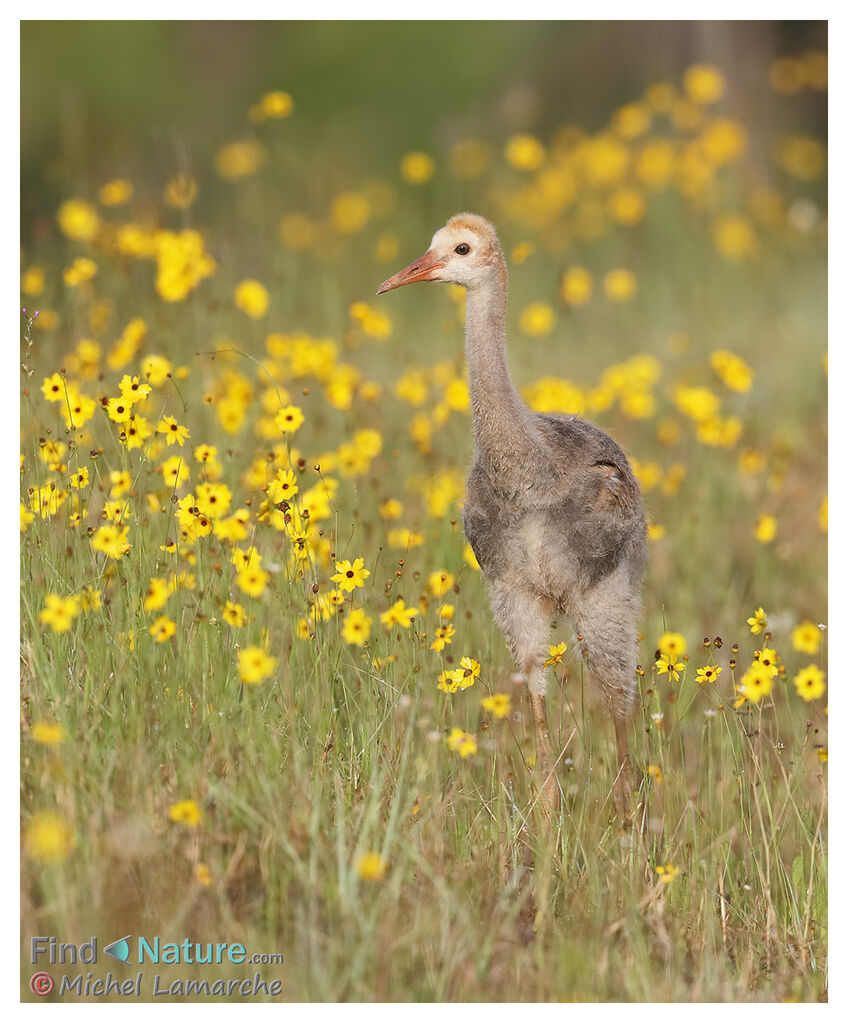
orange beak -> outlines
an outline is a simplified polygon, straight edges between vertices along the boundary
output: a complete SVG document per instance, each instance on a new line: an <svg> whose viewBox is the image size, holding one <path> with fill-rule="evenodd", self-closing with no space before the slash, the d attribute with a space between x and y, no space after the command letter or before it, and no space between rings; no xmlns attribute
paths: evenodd
<svg viewBox="0 0 848 1023"><path fill-rule="evenodd" d="M441 262L432 250L428 250L424 255L382 283L377 291L378 295L407 284L434 280L432 275L435 271L445 266L445 262Z"/></svg>

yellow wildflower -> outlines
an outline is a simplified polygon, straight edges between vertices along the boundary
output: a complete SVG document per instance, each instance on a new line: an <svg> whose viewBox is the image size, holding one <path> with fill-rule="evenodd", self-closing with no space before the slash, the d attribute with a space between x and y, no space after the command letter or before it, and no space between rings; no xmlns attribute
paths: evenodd
<svg viewBox="0 0 848 1023"><path fill-rule="evenodd" d="M169 807L169 817L172 822L183 823L190 828L196 828L201 822L203 817L203 813L196 801L192 799L177 802Z"/></svg>

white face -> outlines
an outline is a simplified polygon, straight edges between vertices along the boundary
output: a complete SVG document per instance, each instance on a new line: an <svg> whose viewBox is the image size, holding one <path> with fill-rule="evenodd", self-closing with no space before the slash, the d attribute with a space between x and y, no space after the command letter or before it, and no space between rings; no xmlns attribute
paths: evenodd
<svg viewBox="0 0 848 1023"><path fill-rule="evenodd" d="M472 229L444 227L434 234L429 249L443 266L432 273L430 279L458 284L470 289L489 280L493 270L492 262L482 239Z"/></svg>
<svg viewBox="0 0 848 1023"><path fill-rule="evenodd" d="M456 217L454 223L450 223L436 232L426 253L384 282L376 293L381 294L408 284L429 281L438 281L458 284L470 290L491 282L493 275L503 272L503 263L496 237L483 226L479 228L472 224L458 222L463 218Z"/></svg>

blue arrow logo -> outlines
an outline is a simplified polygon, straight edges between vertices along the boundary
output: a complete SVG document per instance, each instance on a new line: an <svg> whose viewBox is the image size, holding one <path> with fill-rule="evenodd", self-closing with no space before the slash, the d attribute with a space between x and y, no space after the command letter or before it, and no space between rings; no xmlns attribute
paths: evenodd
<svg viewBox="0 0 848 1023"><path fill-rule="evenodd" d="M125 963L129 961L130 951L128 940L132 935L127 936L104 947L103 951L112 958Z"/></svg>

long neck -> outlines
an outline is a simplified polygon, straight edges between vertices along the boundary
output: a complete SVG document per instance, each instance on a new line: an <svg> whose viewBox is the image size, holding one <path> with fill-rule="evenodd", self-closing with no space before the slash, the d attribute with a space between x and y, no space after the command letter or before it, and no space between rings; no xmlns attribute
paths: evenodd
<svg viewBox="0 0 848 1023"><path fill-rule="evenodd" d="M493 282L467 290L466 310L466 358L468 367L473 426L476 445L490 474L506 484L513 481L518 485L532 471L531 464L538 457L540 440L533 426L530 415L516 391L509 374L505 338L505 319L507 295L506 266Z"/></svg>

